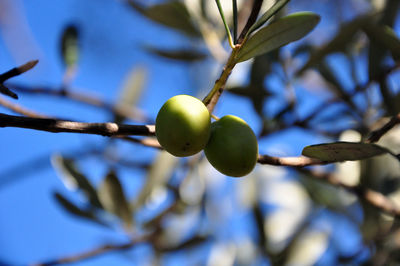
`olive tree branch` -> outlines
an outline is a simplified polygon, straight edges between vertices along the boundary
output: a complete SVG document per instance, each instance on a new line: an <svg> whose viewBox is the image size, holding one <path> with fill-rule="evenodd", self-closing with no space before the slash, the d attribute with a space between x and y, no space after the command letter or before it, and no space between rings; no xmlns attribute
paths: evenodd
<svg viewBox="0 0 400 266"><path fill-rule="evenodd" d="M368 142L372 143L376 142L391 129L398 124L400 124L400 113L395 116L392 117L389 122L388 121L385 125L378 129L372 132L371 133L368 139Z"/></svg>
<svg viewBox="0 0 400 266"><path fill-rule="evenodd" d="M39 266L46 266L63 264L76 262L81 261L109 252L126 250L131 248L138 244L143 243L149 241L156 236L153 232L152 234L135 239L123 244L106 244L96 248L76 255L70 256L65 257L49 261L41 263L36 263L32 265Z"/></svg>
<svg viewBox="0 0 400 266"><path fill-rule="evenodd" d="M31 129L56 133L64 132L92 134L106 136L136 135L141 136L154 136L155 132L155 125L134 125L118 124L109 122L103 123L89 123L61 120L49 118L34 118L30 117L14 116L0 113L0 127L15 127Z"/></svg>
<svg viewBox="0 0 400 266"><path fill-rule="evenodd" d="M29 117L40 118L48 118L48 116L44 115L32 110L30 110L20 105L9 101L3 97L0 96L0 105L16 113L24 115Z"/></svg>
<svg viewBox="0 0 400 266"><path fill-rule="evenodd" d="M103 100L92 95L86 94L85 93L72 91L64 88L58 89L43 87L32 88L20 85L12 84L8 86L18 92L28 94L32 94L45 95L68 99L76 102L105 109L106 110L111 112L116 115L133 120L146 121L148 120L147 116L138 108L128 108L121 106L111 104Z"/></svg>
<svg viewBox="0 0 400 266"><path fill-rule="evenodd" d="M258 159L258 163L271 165L278 166L302 167L316 165L322 165L331 163L332 162L327 162L312 158L304 156L294 157L278 157L266 155L259 155Z"/></svg>

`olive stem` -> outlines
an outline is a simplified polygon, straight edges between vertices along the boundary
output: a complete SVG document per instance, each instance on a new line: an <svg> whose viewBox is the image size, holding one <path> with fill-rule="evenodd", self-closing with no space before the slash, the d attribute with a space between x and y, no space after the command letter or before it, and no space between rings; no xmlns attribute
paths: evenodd
<svg viewBox="0 0 400 266"><path fill-rule="evenodd" d="M214 120L219 121L217 120L221 119L213 114L211 114L211 116Z"/></svg>
<svg viewBox="0 0 400 266"><path fill-rule="evenodd" d="M219 98L223 91L226 84L228 78L237 62L236 59L237 54L241 46L242 45L236 45L232 51L231 54L228 59L227 63L226 63L220 76L215 82L214 86L203 100L203 102L207 107L207 108L211 114L212 113Z"/></svg>

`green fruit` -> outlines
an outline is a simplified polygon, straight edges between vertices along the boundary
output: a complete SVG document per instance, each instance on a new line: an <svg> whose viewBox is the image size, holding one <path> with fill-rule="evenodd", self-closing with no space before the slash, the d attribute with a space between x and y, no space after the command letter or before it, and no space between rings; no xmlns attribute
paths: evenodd
<svg viewBox="0 0 400 266"><path fill-rule="evenodd" d="M197 153L203 149L207 143L210 135L211 119L209 112L205 105L197 98L187 95L178 95L167 100L158 113L156 120L156 134L158 141L163 148L174 156L181 157L193 155Z"/></svg>
<svg viewBox="0 0 400 266"><path fill-rule="evenodd" d="M217 121L212 123L210 140L204 150L206 156L211 165L220 172L226 175L236 177L240 177L248 174L252 171L256 164L258 156L258 145L256 136L252 130L245 121L238 117L231 115L227 115Z"/></svg>

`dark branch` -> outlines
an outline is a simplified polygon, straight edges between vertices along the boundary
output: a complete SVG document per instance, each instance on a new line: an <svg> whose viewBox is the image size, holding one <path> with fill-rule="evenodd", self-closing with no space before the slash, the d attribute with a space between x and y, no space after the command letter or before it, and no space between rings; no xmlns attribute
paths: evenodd
<svg viewBox="0 0 400 266"><path fill-rule="evenodd" d="M368 142L373 143L379 141L379 139L391 129L398 124L400 124L400 114L397 114L397 115L391 118L391 120L382 127L377 130L373 131L368 139Z"/></svg>
<svg viewBox="0 0 400 266"><path fill-rule="evenodd" d="M69 121L46 118L37 118L14 116L0 113L0 127L14 127L25 128L56 133L64 132L79 133L92 134L106 136L134 135L145 136L153 136L155 133L155 125L130 125L111 123L89 123Z"/></svg>

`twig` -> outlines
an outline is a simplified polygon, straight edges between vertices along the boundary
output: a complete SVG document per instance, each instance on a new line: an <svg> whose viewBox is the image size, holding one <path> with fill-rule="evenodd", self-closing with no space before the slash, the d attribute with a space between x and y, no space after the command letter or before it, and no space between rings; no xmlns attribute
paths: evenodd
<svg viewBox="0 0 400 266"><path fill-rule="evenodd" d="M24 115L29 117L38 118L48 118L48 116L35 112L37 111L30 110L20 105L11 102L2 97L0 97L0 105L16 113Z"/></svg>
<svg viewBox="0 0 400 266"><path fill-rule="evenodd" d="M80 93L65 89L56 89L43 87L37 88L31 88L20 85L12 84L8 86L16 91L21 93L34 94L46 95L69 99L79 103L83 103L88 105L97 107L102 108L122 117L134 120L144 121L148 121L147 117L142 111L137 108L127 108L116 105L111 104L101 99L89 94Z"/></svg>
<svg viewBox="0 0 400 266"><path fill-rule="evenodd" d="M120 251L129 249L138 244L143 243L149 241L156 236L155 233L135 239L123 244L107 244L77 255L69 256L62 258L46 262L31 264L37 266L46 266L63 264L76 262L85 260L105 253L113 251Z"/></svg>
<svg viewBox="0 0 400 266"><path fill-rule="evenodd" d="M368 142L373 143L379 141L379 139L391 129L398 124L400 124L400 113L395 116L392 117L391 120L382 127L375 131L371 132L369 139L368 137Z"/></svg>
<svg viewBox="0 0 400 266"><path fill-rule="evenodd" d="M122 139L130 142L137 143L150 147L156 148L158 149L162 149L161 145L159 143L155 138L145 138L141 139L127 136L117 136L116 138Z"/></svg>
<svg viewBox="0 0 400 266"><path fill-rule="evenodd" d="M69 121L46 118L37 118L14 116L0 113L0 127L15 127L32 129L57 133L66 132L92 134L106 136L134 135L145 136L153 136L155 133L155 125L130 125L111 123L89 123Z"/></svg>
<svg viewBox="0 0 400 266"><path fill-rule="evenodd" d="M316 165L322 165L330 163L316 159L303 156L295 157L277 157L266 155L259 155L258 159L258 163L279 166L303 167L307 166Z"/></svg>

